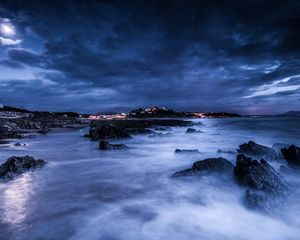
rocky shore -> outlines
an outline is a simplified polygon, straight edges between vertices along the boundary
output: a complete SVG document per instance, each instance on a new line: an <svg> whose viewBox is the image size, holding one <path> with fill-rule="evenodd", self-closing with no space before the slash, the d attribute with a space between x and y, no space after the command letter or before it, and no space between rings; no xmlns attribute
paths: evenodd
<svg viewBox="0 0 300 240"><path fill-rule="evenodd" d="M78 118L74 117L70 117L53 114L47 113L49 114L33 114L28 117L8 118L0 118L0 140L7 139L21 138L28 135L35 133L46 134L52 129L59 128L67 128L74 127L78 125L82 125L82 122Z"/></svg>
<svg viewBox="0 0 300 240"><path fill-rule="evenodd" d="M154 132L158 129L163 131L168 130L168 127L177 126L190 126L194 124L190 121L174 119L133 119L131 120L116 120L96 121L92 121L90 127L89 133L85 136L93 140L106 139L117 139L130 138L135 134L151 134L150 136L154 137L160 133Z"/></svg>
<svg viewBox="0 0 300 240"><path fill-rule="evenodd" d="M225 158L210 158L201 160L194 163L191 168L190 168L174 173L172 177L200 176L206 174L210 174L217 173L219 177L220 174L232 177L236 180L236 183L245 188L245 192L244 201L247 207L254 209L258 209L267 212L272 212L277 210L284 206L288 199L292 194L292 192L286 181L281 174L272 167L267 161L278 161L285 160L289 167L289 168L281 166L281 169L292 171L297 174L299 174L300 158L300 148L294 145L278 149L279 144L273 144L274 148L258 144L253 141L250 141L239 146L238 153L235 165ZM180 152L184 150L177 150L175 152ZM189 149L184 152L189 153ZM283 155L283 159L279 157Z"/></svg>
<svg viewBox="0 0 300 240"><path fill-rule="evenodd" d="M282 207L293 193L292 189L282 175L282 169L286 170L291 170L295 173L299 174L300 164L300 150L299 146L276 143L271 146L265 146L252 141L239 145L236 152L230 151L218 150L216 154L236 154L236 159L235 163L223 157L217 157L202 159L194 163L191 167L175 172L172 176L173 179L181 179L185 177L201 176L209 174L216 177L223 176L227 176L231 179L245 191L244 200L245 205L250 208L262 210L266 212L271 212ZM87 137L94 141L99 141L99 150L105 151L120 150L125 150L129 148L127 145L109 141L124 139L130 139L136 134L148 134L149 137L155 137L170 136L171 127L178 126L185 127L183 134L197 134L202 132L195 128L191 128L194 122L175 119L128 119L126 120L111 120L91 121L90 128ZM75 117L71 117L52 115L36 115L28 117L8 119L0 119L0 139L13 138L18 138L30 133L35 132L44 134L53 128L70 127L82 123ZM47 163L42 160L37 160L30 156L20 157L13 156L0 166L0 178L5 179L11 179L27 171L32 171L45 165ZM183 154L187 157L197 154L203 154L197 149L176 149L175 154ZM277 170L270 165L275 162L283 166Z"/></svg>

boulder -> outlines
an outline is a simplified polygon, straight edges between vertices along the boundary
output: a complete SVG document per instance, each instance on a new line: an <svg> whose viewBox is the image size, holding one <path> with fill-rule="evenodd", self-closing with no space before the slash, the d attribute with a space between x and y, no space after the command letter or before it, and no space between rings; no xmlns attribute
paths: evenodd
<svg viewBox="0 0 300 240"><path fill-rule="evenodd" d="M197 133L199 132L195 129L193 128L189 128L186 130L186 134Z"/></svg>
<svg viewBox="0 0 300 240"><path fill-rule="evenodd" d="M245 143L239 146L239 149L237 150L239 154L243 154L250 157L257 158L262 158L266 160L276 160L280 158L280 155L273 149L269 147L262 145L256 143L252 141L247 142L249 143Z"/></svg>
<svg viewBox="0 0 300 240"><path fill-rule="evenodd" d="M9 158L0 166L0 178L5 179L12 179L16 176L28 171L32 171L38 168L40 168L44 166L47 162L39 159L37 160L30 156L27 156L19 157L14 156Z"/></svg>
<svg viewBox="0 0 300 240"><path fill-rule="evenodd" d="M106 124L99 127L93 126L90 128L89 135L92 139L92 140L107 139L114 139L131 138L131 137L125 129L119 126L114 125L109 123Z"/></svg>
<svg viewBox="0 0 300 240"><path fill-rule="evenodd" d="M111 144L107 141L105 140L101 140L99 144L100 151L101 150L113 150L128 149L128 146L127 146L123 144Z"/></svg>
<svg viewBox="0 0 300 240"><path fill-rule="evenodd" d="M287 148L284 148L281 150L284 157L288 163L291 167L295 167L300 168L300 148L294 145L292 145Z"/></svg>
<svg viewBox="0 0 300 240"><path fill-rule="evenodd" d="M191 168L181 171L177 172L172 176L175 177L188 176L195 175L203 173L228 173L232 172L234 167L232 163L229 161L223 158L219 157L220 158L210 158L198 161L193 164Z"/></svg>
<svg viewBox="0 0 300 240"><path fill-rule="evenodd" d="M273 167L264 160L257 161L250 158L242 154L237 156L236 168L235 166L234 171L234 175L239 183L247 188L246 193L245 199L248 206L252 208L256 208L266 210L271 210L274 208L278 207L283 203L285 198L290 194L289 189L287 185L279 173L276 172Z"/></svg>

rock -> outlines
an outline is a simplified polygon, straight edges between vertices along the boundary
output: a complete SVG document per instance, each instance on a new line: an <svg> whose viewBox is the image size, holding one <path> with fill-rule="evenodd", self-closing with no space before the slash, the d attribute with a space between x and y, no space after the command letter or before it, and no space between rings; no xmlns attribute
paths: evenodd
<svg viewBox="0 0 300 240"><path fill-rule="evenodd" d="M203 173L208 173L206 172L213 173L225 173L232 172L234 167L232 163L229 161L223 158L219 157L220 158L209 158L204 160L198 161L193 164L191 168L181 171L177 172L172 176L174 177L189 176L198 174Z"/></svg>
<svg viewBox="0 0 300 240"><path fill-rule="evenodd" d="M47 162L39 159L37 160L30 156L26 156L20 157L13 156L13 157L8 158L5 163L3 163L0 167L0 178L5 179L12 179L16 176L28 171L32 171L36 169L44 166Z"/></svg>
<svg viewBox="0 0 300 240"><path fill-rule="evenodd" d="M186 130L186 134L194 133L198 133L199 132L195 129L193 128L189 128Z"/></svg>
<svg viewBox="0 0 300 240"><path fill-rule="evenodd" d="M284 157L288 163L291 167L295 167L299 168L300 166L300 148L294 145L292 145L287 148L284 148L281 150Z"/></svg>
<svg viewBox="0 0 300 240"><path fill-rule="evenodd" d="M107 124L97 127L93 126L90 128L89 135L92 139L92 140L107 139L116 139L127 138L131 138L131 137L126 131L126 130L121 127L108 123Z"/></svg>
<svg viewBox="0 0 300 240"><path fill-rule="evenodd" d="M175 153L202 153L197 149L177 149L176 148Z"/></svg>
<svg viewBox="0 0 300 240"><path fill-rule="evenodd" d="M157 127L153 129L156 131L169 131L173 130L169 127Z"/></svg>
<svg viewBox="0 0 300 240"><path fill-rule="evenodd" d="M101 150L113 150L128 149L128 146L127 146L123 144L111 144L107 141L105 140L101 140L99 144L100 151Z"/></svg>
<svg viewBox="0 0 300 240"><path fill-rule="evenodd" d="M263 159L259 161L249 158L242 154L237 156L236 168L235 166L234 171L234 175L239 183L244 186L247 187L245 200L249 207L254 208L262 209L267 211L280 206L284 201L284 200L290 193L289 189L287 185L279 173L276 172L271 165L270 165Z"/></svg>
<svg viewBox="0 0 300 240"><path fill-rule="evenodd" d="M232 151L228 150L230 151L226 151L219 149L217 151L218 154L236 154L236 152Z"/></svg>
<svg viewBox="0 0 300 240"><path fill-rule="evenodd" d="M269 147L262 145L256 143L252 141L247 142L249 143L245 143L239 146L238 153L241 154L248 155L246 156L257 158L262 158L266 160L276 160L280 158L280 155L273 149Z"/></svg>
<svg viewBox="0 0 300 240"><path fill-rule="evenodd" d="M144 128L129 128L125 130L130 134L151 134L155 132L150 129Z"/></svg>

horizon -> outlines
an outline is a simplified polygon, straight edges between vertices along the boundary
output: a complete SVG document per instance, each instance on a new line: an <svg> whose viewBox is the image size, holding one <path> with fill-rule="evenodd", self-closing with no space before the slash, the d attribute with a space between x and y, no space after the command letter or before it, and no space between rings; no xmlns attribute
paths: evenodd
<svg viewBox="0 0 300 240"><path fill-rule="evenodd" d="M300 23L300 2L296 0L286 1L252 1L248 3L237 1L220 2L214 1L87 1L30 1L7 0L0 3L0 103L10 106L21 106L27 109L57 111L94 112L122 112L145 106L163 106L180 111L223 112L231 112L246 115L270 115L299 110L300 100L300 35L297 27Z"/></svg>
<svg viewBox="0 0 300 240"><path fill-rule="evenodd" d="M65 110L57 110L55 111L43 109L36 109L26 108L23 106L9 106L5 104L0 103L0 108L1 110L1 105L3 105L3 107L12 107L30 111L33 112L37 111L38 112L75 112L79 114L92 114L90 115L97 114L107 114L124 113L128 114L130 112L137 109L143 109L155 107L161 108L164 107L169 110L173 110L178 112L197 113L197 112L214 113L222 112L229 113L238 114L242 116L248 116L246 115L253 116L258 115L262 116L279 115L285 114L291 112L300 112L300 110L293 110L282 112L278 111L280 112L273 114L245 114L237 112L229 111L211 111L191 110L189 111L182 109L171 108L167 106L156 106L152 105L148 106L140 106L130 109L122 111L95 111L91 112L75 111L69 110L71 111Z"/></svg>

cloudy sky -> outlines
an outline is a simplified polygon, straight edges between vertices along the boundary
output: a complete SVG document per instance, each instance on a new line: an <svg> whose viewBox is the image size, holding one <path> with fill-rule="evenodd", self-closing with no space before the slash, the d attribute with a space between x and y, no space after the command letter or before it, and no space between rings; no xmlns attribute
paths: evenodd
<svg viewBox="0 0 300 240"><path fill-rule="evenodd" d="M235 1L145 0L70 1L56 0L47 1L31 0L0 0L0 101L6 105L22 106L31 109L58 110L74 110L82 112L113 111L125 111L134 108L152 105L165 106L179 110L200 111L227 111L243 113L277 113L292 110L300 110L300 0L274 1L269 0Z"/></svg>

